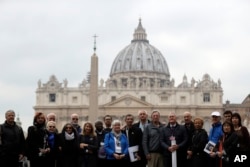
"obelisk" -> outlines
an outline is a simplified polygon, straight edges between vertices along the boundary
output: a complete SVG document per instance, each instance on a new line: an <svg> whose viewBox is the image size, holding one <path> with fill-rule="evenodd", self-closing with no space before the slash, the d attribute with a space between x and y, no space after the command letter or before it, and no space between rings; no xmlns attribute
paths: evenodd
<svg viewBox="0 0 250 167"><path fill-rule="evenodd" d="M96 40L97 36L95 34L94 37L94 53L91 57L91 63L90 80L90 90L89 107L88 122L89 120L92 124L93 123L97 120L98 106L98 58L96 54Z"/></svg>

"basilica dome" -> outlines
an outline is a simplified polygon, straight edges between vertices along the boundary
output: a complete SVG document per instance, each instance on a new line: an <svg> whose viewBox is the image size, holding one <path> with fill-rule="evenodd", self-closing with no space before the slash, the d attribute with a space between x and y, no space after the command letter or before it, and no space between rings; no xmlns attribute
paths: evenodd
<svg viewBox="0 0 250 167"><path fill-rule="evenodd" d="M169 82L170 75L167 63L164 57L158 49L151 45L150 45L148 40L147 39L147 35L144 28L143 28L141 23L141 19L140 18L138 26L135 30L131 44L127 46L119 52L112 65L110 75L111 78L117 77L121 77L125 75L129 76L140 77L145 76L161 80L162 84L168 84Z"/></svg>

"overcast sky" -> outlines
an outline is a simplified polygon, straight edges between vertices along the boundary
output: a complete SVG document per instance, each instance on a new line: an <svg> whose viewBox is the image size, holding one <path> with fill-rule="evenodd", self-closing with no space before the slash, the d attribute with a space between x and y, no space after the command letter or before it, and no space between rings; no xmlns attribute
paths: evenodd
<svg viewBox="0 0 250 167"><path fill-rule="evenodd" d="M67 77L69 87L76 87L83 80L90 69L90 58L93 53L93 35L97 33L97 54L99 58L99 78L107 79L109 74L112 63L118 53L131 42L135 28L137 27L139 18L143 19L142 24L146 31L149 43L159 49L166 59L171 75L177 85L181 82L185 73L189 81L193 78L200 81L206 72L215 81L221 80L224 92L223 101L229 100L233 103L241 103L249 93L250 77L249 65L250 53L250 0L204 0L200 1L194 0L104 0L0 0L0 121L4 122L4 113L9 109L13 109L19 114L25 130L32 122L34 112L33 107L35 103L35 93L39 78L44 84L48 81L50 76L54 74L60 83Z"/></svg>

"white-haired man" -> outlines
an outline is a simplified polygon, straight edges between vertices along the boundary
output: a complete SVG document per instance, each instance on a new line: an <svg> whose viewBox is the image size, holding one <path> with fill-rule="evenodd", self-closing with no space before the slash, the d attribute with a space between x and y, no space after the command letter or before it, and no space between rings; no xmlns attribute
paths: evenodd
<svg viewBox="0 0 250 167"><path fill-rule="evenodd" d="M56 114L54 113L50 113L48 114L47 115L47 122L52 121L56 122Z"/></svg>
<svg viewBox="0 0 250 167"><path fill-rule="evenodd" d="M75 113L71 115L71 123L76 130L77 130L78 134L81 134L82 133L82 129L80 125L78 123L79 118L78 114Z"/></svg>
<svg viewBox="0 0 250 167"><path fill-rule="evenodd" d="M142 131L143 132L145 127L151 122L148 120L148 114L146 110L140 110L139 109L138 114L139 121L133 124L134 127L139 127Z"/></svg>

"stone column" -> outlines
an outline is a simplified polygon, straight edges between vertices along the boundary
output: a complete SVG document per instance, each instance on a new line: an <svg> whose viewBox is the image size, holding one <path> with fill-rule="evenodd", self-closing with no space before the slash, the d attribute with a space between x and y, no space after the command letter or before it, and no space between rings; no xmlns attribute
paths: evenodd
<svg viewBox="0 0 250 167"><path fill-rule="evenodd" d="M91 58L91 69L90 74L91 72L90 81L90 89L89 108L88 121L91 121L89 122L94 123L96 121L98 113L98 58L96 54L94 53Z"/></svg>

